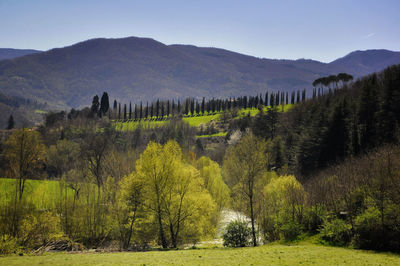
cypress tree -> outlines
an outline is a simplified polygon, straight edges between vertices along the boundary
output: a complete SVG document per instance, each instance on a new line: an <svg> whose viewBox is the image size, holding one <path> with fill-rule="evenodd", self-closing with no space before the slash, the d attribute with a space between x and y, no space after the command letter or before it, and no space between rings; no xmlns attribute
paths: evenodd
<svg viewBox="0 0 400 266"><path fill-rule="evenodd" d="M11 114L8 120L8 124L7 129L9 130L13 129L15 124L14 119L12 114Z"/></svg>
<svg viewBox="0 0 400 266"><path fill-rule="evenodd" d="M157 120L159 116L159 111L160 105L159 107L160 104L159 99L157 99L156 104L156 111L155 109L156 116Z"/></svg>
<svg viewBox="0 0 400 266"><path fill-rule="evenodd" d="M191 115L194 116L194 108L195 110L194 103L194 99L189 101L192 101L190 103L190 107Z"/></svg>
<svg viewBox="0 0 400 266"><path fill-rule="evenodd" d="M166 112L166 116L169 117L170 113L170 102L168 99L167 103Z"/></svg>
<svg viewBox="0 0 400 266"><path fill-rule="evenodd" d="M203 97L201 105L201 111L203 116L204 116L205 108L205 97Z"/></svg>
<svg viewBox="0 0 400 266"><path fill-rule="evenodd" d="M140 102L140 112L139 119L140 121L143 117L143 111L142 102Z"/></svg>
<svg viewBox="0 0 400 266"><path fill-rule="evenodd" d="M149 118L148 117L149 111L148 100L146 103L145 115L145 119Z"/></svg>
<svg viewBox="0 0 400 266"><path fill-rule="evenodd" d="M269 97L268 93L269 95L268 90L265 95L265 101L264 101L266 106L268 106L269 101L268 100L268 95Z"/></svg>
<svg viewBox="0 0 400 266"><path fill-rule="evenodd" d="M154 115L154 107L152 102L150 112L150 119L152 119Z"/></svg>
<svg viewBox="0 0 400 266"><path fill-rule="evenodd" d="M117 106L117 102L118 101L114 100L113 107L113 108L116 112Z"/></svg>
<svg viewBox="0 0 400 266"><path fill-rule="evenodd" d="M161 102L161 117L163 120L165 113L164 106L164 102Z"/></svg>
<svg viewBox="0 0 400 266"><path fill-rule="evenodd" d="M134 119L137 120L138 120L138 109L137 111L138 107L136 103L134 109L134 117L135 115Z"/></svg>
<svg viewBox="0 0 400 266"><path fill-rule="evenodd" d="M198 101L196 101L196 114L199 115L200 111L200 103L199 105Z"/></svg>
<svg viewBox="0 0 400 266"><path fill-rule="evenodd" d="M131 103L130 101L129 108L129 119L132 119L132 108Z"/></svg>
<svg viewBox="0 0 400 266"><path fill-rule="evenodd" d="M272 108L274 105L275 97L273 92L272 94L271 92L270 99L270 104L269 104Z"/></svg>
<svg viewBox="0 0 400 266"><path fill-rule="evenodd" d="M91 111L93 114L97 114L99 110L99 98L96 94L93 98L91 107Z"/></svg>
<svg viewBox="0 0 400 266"><path fill-rule="evenodd" d="M121 119L121 103L119 103L118 115L118 119Z"/></svg>
<svg viewBox="0 0 400 266"><path fill-rule="evenodd" d="M127 118L127 107L125 103L124 106L124 122Z"/></svg>
<svg viewBox="0 0 400 266"><path fill-rule="evenodd" d="M180 104L180 100L178 98L178 103L177 108L178 114L180 114L181 108Z"/></svg>
<svg viewBox="0 0 400 266"><path fill-rule="evenodd" d="M109 109L109 99L108 94L107 92L103 92L103 94L101 98L100 105L100 111L102 114L106 114Z"/></svg>
<svg viewBox="0 0 400 266"><path fill-rule="evenodd" d="M276 95L275 104L275 105L279 105L280 103L280 92L278 91Z"/></svg>

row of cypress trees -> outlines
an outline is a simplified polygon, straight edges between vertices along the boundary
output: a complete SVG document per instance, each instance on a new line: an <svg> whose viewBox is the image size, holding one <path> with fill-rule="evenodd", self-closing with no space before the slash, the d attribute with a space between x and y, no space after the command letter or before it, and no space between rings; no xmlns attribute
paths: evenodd
<svg viewBox="0 0 400 266"><path fill-rule="evenodd" d="M293 104L305 101L306 97L306 90L299 91L285 92L267 92L263 95L232 97L228 99L216 99L214 98L206 100L204 96L201 101L191 98L187 98L182 102L178 99L177 101L173 100L169 100L163 101L158 99L153 103L146 102L146 106L142 102L133 106L131 102L123 105L114 100L112 110L109 105L109 98L107 92L104 92L99 103L99 96L94 96L91 108L91 112L98 115L100 117L107 114L112 119L126 120L159 119L163 119L174 115L195 116L203 116L234 109L235 108L245 109L252 108L257 108L262 105L265 106L273 106L289 104ZM318 96L323 95L319 92Z"/></svg>

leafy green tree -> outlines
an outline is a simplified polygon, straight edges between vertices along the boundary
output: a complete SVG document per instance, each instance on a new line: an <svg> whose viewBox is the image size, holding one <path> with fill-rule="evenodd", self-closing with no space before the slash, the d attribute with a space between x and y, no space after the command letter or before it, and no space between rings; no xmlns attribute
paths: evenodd
<svg viewBox="0 0 400 266"><path fill-rule="evenodd" d="M238 144L229 148L224 159L223 167L226 180L232 191L234 200L244 204L244 211L250 216L252 232L252 240L253 246L257 246L257 241L255 225L255 218L256 216L255 209L257 189L257 185L263 177L266 171L267 156L266 153L266 144L264 140L259 139L250 133L245 136Z"/></svg>
<svg viewBox="0 0 400 266"><path fill-rule="evenodd" d="M154 215L158 229L158 238L163 248L168 248L168 231L170 242L172 247L177 247L182 234L197 235L206 231L211 227L210 218L215 211L215 206L209 193L203 189L204 185L199 173L195 168L185 163L182 159L182 153L178 144L174 141L169 141L164 145L158 144L150 142L145 150L136 164L136 174L144 188L145 202L146 207ZM194 226L197 230L191 230Z"/></svg>
<svg viewBox="0 0 400 266"><path fill-rule="evenodd" d="M249 241L251 237L251 228L248 227L248 223L245 221L234 221L230 223L229 223L227 227L225 232L222 237L224 241L223 244L224 246L233 247L243 247L248 246L250 241Z"/></svg>
<svg viewBox="0 0 400 266"><path fill-rule="evenodd" d="M216 203L219 211L229 206L230 191L228 187L225 183L222 178L220 166L209 158L204 156L203 156L196 161L196 167L200 172L200 176L203 178L205 186L209 192Z"/></svg>
<svg viewBox="0 0 400 266"><path fill-rule="evenodd" d="M13 202L12 213L11 212L12 219L10 231L13 236L17 236L19 228L21 217L19 208L22 208L21 203L26 186L26 180L29 178L34 178L39 176L43 170L44 160L46 147L43 143L39 133L35 131L32 131L24 128L14 132L8 139L6 143L5 155L8 166L8 176L15 179L15 190Z"/></svg>

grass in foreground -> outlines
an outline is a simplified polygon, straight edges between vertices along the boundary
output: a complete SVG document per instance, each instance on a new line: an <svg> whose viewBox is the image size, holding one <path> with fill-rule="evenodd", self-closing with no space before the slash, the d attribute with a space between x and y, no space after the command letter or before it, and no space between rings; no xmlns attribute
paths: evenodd
<svg viewBox="0 0 400 266"><path fill-rule="evenodd" d="M301 264L306 265L314 264L319 265L400 265L400 256L389 253L380 253L343 248L322 246L310 244L287 245L275 244L272 244L254 248L240 248L236 249L228 248L203 249L191 250L165 251L137 252L105 253L79 253L75 254L57 253L34 256L12 256L0 258L0 265L108 265L173 265L252 265L297 265Z"/></svg>

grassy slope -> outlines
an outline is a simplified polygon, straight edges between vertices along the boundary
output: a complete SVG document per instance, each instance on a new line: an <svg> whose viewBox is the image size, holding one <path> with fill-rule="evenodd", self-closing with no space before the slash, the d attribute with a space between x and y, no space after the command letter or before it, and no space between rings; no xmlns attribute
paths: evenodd
<svg viewBox="0 0 400 266"><path fill-rule="evenodd" d="M22 256L24 257L13 256L0 258L0 265L113 265L132 264L137 265L169 265L173 264L178 265L227 265L231 264L240 265L294 265L303 264L308 265L312 264L321 265L400 265L400 256L388 253L380 253L342 248L330 247L309 244L289 245L272 244L254 248L238 248L238 249L226 248L169 251L135 252L107 253L88 253L66 254L65 253L47 254L36 256Z"/></svg>
<svg viewBox="0 0 400 266"><path fill-rule="evenodd" d="M60 197L60 186L58 181L40 180L27 180L25 186L24 197L28 202L32 202L37 208L42 209L49 209L54 208L56 203ZM12 179L4 178L0 178L0 202L3 203L11 200L14 194L15 188L15 184L16 180ZM73 195L72 190L68 189L71 196Z"/></svg>
<svg viewBox="0 0 400 266"><path fill-rule="evenodd" d="M115 122L116 128L125 131L131 131L136 129L139 125L143 128L153 128L164 125L168 121L166 120L159 121L153 120L149 121L148 120L144 121ZM211 121L219 119L220 113L215 114L202 116L191 116L183 117L182 121L189 123L189 125L194 127L198 127L202 124L205 125ZM239 112L239 117L246 116L249 112L251 116L255 116L258 114L259 110L255 108L249 109L241 109ZM292 104L288 104L284 106L283 112L285 112L291 109L293 106ZM282 106L279 106L277 110L282 111ZM264 107L264 111L267 111L269 107Z"/></svg>

